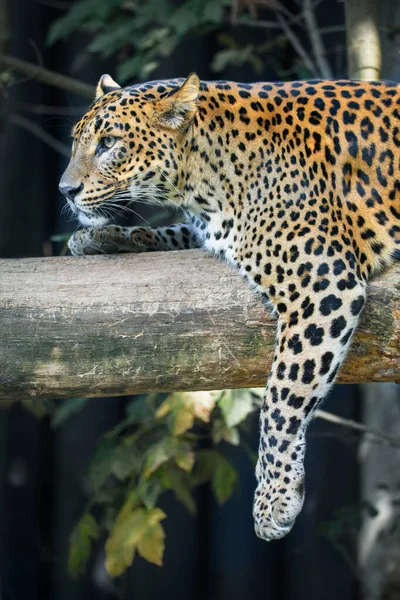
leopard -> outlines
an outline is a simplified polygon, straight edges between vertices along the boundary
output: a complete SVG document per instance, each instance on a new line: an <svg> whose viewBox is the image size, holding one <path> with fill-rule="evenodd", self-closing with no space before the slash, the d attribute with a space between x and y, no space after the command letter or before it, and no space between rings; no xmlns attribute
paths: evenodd
<svg viewBox="0 0 400 600"><path fill-rule="evenodd" d="M304 502L306 431L316 410L334 384L365 305L368 280L400 259L400 87L396 83L345 80L239 83L228 81L201 81L194 72L185 79L167 79L121 87L107 74L99 79L93 104L73 128L72 155L58 187L83 228L74 233L68 243L73 256L202 248L230 264L270 306L277 320L274 356L260 409L259 442L253 510L255 533L266 542L284 537L292 528ZM114 222L113 210L136 201L161 207L179 207L183 213L182 223L153 227L124 227Z"/></svg>

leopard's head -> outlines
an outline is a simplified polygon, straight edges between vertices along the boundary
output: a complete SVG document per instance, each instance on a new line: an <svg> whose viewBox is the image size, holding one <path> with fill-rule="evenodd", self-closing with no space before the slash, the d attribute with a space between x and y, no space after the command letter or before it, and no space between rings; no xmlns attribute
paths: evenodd
<svg viewBox="0 0 400 600"><path fill-rule="evenodd" d="M183 82L162 82L135 86L123 89L108 75L103 75L97 85L95 101L90 109L73 128L73 143L71 159L60 181L59 188L67 200L71 209L82 224L100 226L106 224L121 206L135 200L158 204L163 203L184 204L184 197L181 190L182 175L191 137L192 125L197 109L200 82L197 74L192 74Z"/></svg>

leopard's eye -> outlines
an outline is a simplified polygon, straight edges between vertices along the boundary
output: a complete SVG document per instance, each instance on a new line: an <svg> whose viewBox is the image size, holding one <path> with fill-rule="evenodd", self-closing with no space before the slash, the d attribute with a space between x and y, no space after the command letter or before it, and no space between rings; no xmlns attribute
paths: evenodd
<svg viewBox="0 0 400 600"><path fill-rule="evenodd" d="M96 155L100 155L102 154L113 147L118 139L120 139L120 138L112 136L106 136L102 138L101 138L96 148L95 153Z"/></svg>
<svg viewBox="0 0 400 600"><path fill-rule="evenodd" d="M109 149L115 144L116 140L116 138L112 136L108 136L101 139L101 141L102 145L108 149Z"/></svg>

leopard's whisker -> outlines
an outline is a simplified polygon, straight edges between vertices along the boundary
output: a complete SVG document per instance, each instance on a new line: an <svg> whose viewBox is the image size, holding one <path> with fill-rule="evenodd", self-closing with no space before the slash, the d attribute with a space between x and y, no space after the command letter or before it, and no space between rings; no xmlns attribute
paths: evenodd
<svg viewBox="0 0 400 600"><path fill-rule="evenodd" d="M118 205L110 202L106 205L114 208L114 210L118 207L122 212L119 213L119 216L123 215L123 211L129 212L135 215L141 219L149 226L151 226L151 224L141 215L130 207L123 205Z"/></svg>

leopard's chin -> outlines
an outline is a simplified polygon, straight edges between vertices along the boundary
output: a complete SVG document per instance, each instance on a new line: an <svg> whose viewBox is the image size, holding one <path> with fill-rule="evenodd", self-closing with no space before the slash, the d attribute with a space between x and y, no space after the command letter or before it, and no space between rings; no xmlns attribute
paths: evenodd
<svg viewBox="0 0 400 600"><path fill-rule="evenodd" d="M81 225L85 226L100 227L104 226L111 223L111 219L108 217L95 212L86 212L79 210L77 214L77 217Z"/></svg>

